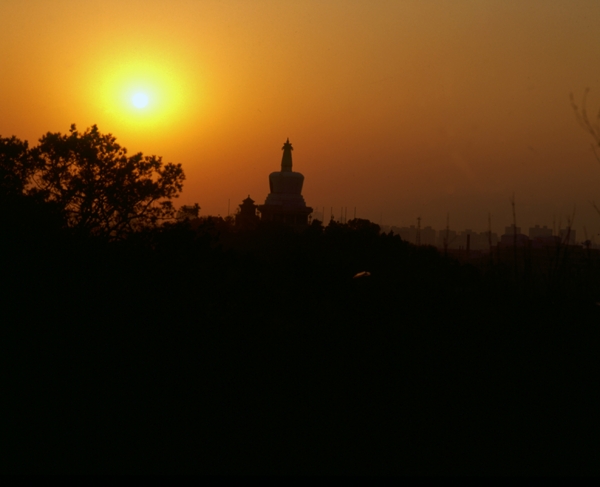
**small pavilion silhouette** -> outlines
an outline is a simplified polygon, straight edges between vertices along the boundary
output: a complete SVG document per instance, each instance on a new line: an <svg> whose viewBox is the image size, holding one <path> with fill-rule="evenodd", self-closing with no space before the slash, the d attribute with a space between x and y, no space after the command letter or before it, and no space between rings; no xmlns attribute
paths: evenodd
<svg viewBox="0 0 600 487"><path fill-rule="evenodd" d="M256 212L257 206L252 199L248 196L239 206L239 211L236 215L235 219L236 223L236 227L242 230L250 230L256 228L259 220L259 217Z"/></svg>

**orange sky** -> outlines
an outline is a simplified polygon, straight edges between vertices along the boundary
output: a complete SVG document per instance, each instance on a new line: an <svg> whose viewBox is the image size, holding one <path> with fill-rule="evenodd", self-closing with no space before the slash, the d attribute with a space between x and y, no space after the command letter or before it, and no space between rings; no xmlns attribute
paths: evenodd
<svg viewBox="0 0 600 487"><path fill-rule="evenodd" d="M279 168L282 144L288 136L294 147L294 169L306 175L304 196L312 207L348 207L348 213L390 224L410 225L421 215L422 224L443 228L449 211L452 228L485 230L490 211L494 231L501 231L511 220L510 195L516 193L517 223L525 228L535 223L553 225L576 209L575 226L581 239L584 225L589 233L600 234L600 219L590 202L600 203L600 166L590 150L591 139L577 124L568 98L571 91L580 100L586 87L590 87L589 108L595 113L600 106L600 4L597 0L451 0L447 1L355 0L152 1L4 0L0 4L0 135L15 135L33 143L48 130L66 132L72 122L82 129L96 123L102 132L112 132L128 150L161 155L166 161L182 163L188 177L179 204L199 202L202 214L226 214L228 198L232 209L249 194L261 204L268 193L268 173ZM134 90L148 91L152 103L141 111L127 103Z"/></svg>

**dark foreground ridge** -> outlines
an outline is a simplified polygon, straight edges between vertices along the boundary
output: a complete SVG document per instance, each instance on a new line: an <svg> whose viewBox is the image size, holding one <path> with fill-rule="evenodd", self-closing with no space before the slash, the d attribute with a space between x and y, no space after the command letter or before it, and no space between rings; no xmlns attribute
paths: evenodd
<svg viewBox="0 0 600 487"><path fill-rule="evenodd" d="M67 135L47 133L33 149L16 138L0 139L0 249L3 428L0 471L6 473L403 474L599 474L600 259L588 248L500 249L479 261L461 263L431 247L415 246L365 220L309 224L280 210L271 221L256 221L252 199L245 200L250 219L197 218L199 205L180 209L181 222L175 223L172 202L184 182L183 168L154 156L130 155L109 135L102 135L95 126L81 133L73 125ZM299 187L299 178L274 176Z"/></svg>
<svg viewBox="0 0 600 487"><path fill-rule="evenodd" d="M252 231L236 232L230 221L210 217L137 232L119 241L74 234L34 208L27 219L4 213L0 252L3 286L4 427L0 465L3 472L52 473L191 473L510 474L598 474L598 353L600 341L597 262L567 266L554 283L543 273L515 278L513 266L497 263L491 267L460 264L429 247L415 247L361 219L322 227L318 221L299 234L272 223ZM370 271L371 276L352 278L360 271Z"/></svg>

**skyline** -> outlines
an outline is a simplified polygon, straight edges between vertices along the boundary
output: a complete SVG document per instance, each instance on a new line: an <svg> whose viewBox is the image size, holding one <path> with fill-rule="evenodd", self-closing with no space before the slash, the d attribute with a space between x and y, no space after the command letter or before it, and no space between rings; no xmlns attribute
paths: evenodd
<svg viewBox="0 0 600 487"><path fill-rule="evenodd" d="M599 199L600 167L590 148L591 137L577 124L569 98L571 92L580 106L586 87L591 89L587 107L591 114L600 109L600 35L595 27L600 19L600 5L591 1L472 2L327 2L204 2L65 2L31 1L0 5L6 28L0 34L0 136L16 136L33 144L47 131L67 132L72 122L81 130L95 124L131 151L162 156L165 161L183 164L187 179L177 205L199 203L203 214L226 214L229 200L233 209L249 194L260 204L268 193L268 174L279 167L281 142L289 137L294 146L294 167L306 177L303 194L312 208L357 208L357 216L388 225L411 225L421 216L423 224L443 229L449 212L451 227L486 231L490 212L493 232L513 223L510 199L515 194L517 226L552 225L552 219L566 221L576 207L574 226L580 236L600 233L600 218L591 204ZM139 109L127 104L134 91L143 89L149 97L148 107Z"/></svg>

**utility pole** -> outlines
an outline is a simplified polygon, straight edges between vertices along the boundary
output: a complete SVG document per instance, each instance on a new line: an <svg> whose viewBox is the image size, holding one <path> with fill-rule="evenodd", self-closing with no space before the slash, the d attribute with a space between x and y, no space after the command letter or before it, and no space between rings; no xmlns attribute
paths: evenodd
<svg viewBox="0 0 600 487"><path fill-rule="evenodd" d="M419 246L421 245L420 232L420 227L421 217L418 217L417 220L417 224L416 241L416 245Z"/></svg>

